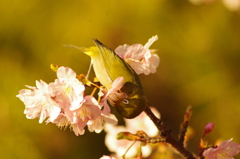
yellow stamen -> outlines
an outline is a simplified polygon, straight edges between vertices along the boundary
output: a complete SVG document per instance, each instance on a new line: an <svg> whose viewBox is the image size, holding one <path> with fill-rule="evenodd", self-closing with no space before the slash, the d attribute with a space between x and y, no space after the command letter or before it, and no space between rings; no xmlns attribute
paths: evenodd
<svg viewBox="0 0 240 159"><path fill-rule="evenodd" d="M68 128L71 124L66 117L63 117L57 125L60 129L66 130L67 128L67 126Z"/></svg>

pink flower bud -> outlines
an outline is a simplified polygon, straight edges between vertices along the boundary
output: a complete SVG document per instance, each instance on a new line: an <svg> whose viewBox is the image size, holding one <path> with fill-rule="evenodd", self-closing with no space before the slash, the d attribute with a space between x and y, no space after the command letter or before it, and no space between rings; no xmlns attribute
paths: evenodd
<svg viewBox="0 0 240 159"><path fill-rule="evenodd" d="M204 137L213 130L214 126L214 123L210 123L212 122L209 123L205 126L204 131L203 137Z"/></svg>

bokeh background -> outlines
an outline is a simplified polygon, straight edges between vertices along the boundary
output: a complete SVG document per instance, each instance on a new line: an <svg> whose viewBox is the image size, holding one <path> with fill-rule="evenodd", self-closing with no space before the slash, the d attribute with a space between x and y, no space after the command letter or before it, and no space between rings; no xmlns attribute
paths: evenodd
<svg viewBox="0 0 240 159"><path fill-rule="evenodd" d="M62 46L67 44L88 47L93 45L92 38L96 38L112 49L125 43L130 45L137 43L145 44L149 38L157 34L160 39L152 45L151 49L157 49L161 60L157 73L146 76L140 75L145 92L149 100L149 105L154 106L161 112L162 119L171 127L173 136L177 137L184 113L188 105L193 105L193 114L190 125L193 130L193 135L187 146L190 151L197 153L198 143L203 133L204 126L209 122L215 123L215 130L205 138L213 145L217 139L226 140L232 138L234 142L240 143L240 18L238 6L232 7L221 1L214 1L162 0L82 0L59 1L49 0L2 0L0 4L0 157L4 159L17 159L26 158L39 159L66 158L70 159L85 158L95 159L108 154L108 150L104 144L104 132L99 134L86 132L83 136L76 136L68 129L64 131L51 124L39 124L38 119L28 120L23 113L24 105L16 96L19 90L25 88L25 84L35 86L35 80L41 79L49 83L56 79L56 74L48 68L51 63L71 67L78 73L86 73L90 62L89 57L75 50Z"/></svg>

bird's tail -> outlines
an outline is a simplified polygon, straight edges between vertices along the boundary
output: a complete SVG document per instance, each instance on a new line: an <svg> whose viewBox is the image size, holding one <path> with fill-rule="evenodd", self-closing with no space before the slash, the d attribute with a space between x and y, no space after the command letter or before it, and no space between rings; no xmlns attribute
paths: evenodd
<svg viewBox="0 0 240 159"><path fill-rule="evenodd" d="M89 48L75 46L73 45L63 45L67 47L76 49L90 56L90 57L94 56L92 55L98 51L98 50L96 46L93 46Z"/></svg>

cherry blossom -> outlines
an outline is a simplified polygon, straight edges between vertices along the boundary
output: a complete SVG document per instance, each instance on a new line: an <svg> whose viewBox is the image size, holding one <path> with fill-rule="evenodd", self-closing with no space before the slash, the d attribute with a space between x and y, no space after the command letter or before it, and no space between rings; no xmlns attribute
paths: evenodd
<svg viewBox="0 0 240 159"><path fill-rule="evenodd" d="M234 156L238 154L240 149L240 145L236 143L232 142L232 139L228 140L222 142L215 148L209 148L203 152L203 156L209 159L233 159L233 155Z"/></svg>
<svg viewBox="0 0 240 159"><path fill-rule="evenodd" d="M74 110L71 109L71 107L64 109L65 114L70 122L72 123L76 123L79 120L85 121L86 120L95 120L101 113L100 106L98 104L97 100L93 97L89 95L87 96L85 96L83 102L79 103L79 108Z"/></svg>
<svg viewBox="0 0 240 159"><path fill-rule="evenodd" d="M108 96L112 96L109 94L114 94L118 96L125 97L125 94L123 93L116 92L121 89L124 84L124 79L123 77L119 77L117 78L113 81L112 86L107 92L104 90L103 90L105 94L100 103L100 105L103 105L104 107L103 112L102 110L103 114L108 115L110 114L110 108L107 102L107 100L112 100L108 98L110 97Z"/></svg>
<svg viewBox="0 0 240 159"><path fill-rule="evenodd" d="M24 114L26 114L26 117L29 119L33 119L37 117L39 117L39 123L41 123L48 117L50 117L50 121L52 121L56 119L60 112L60 108L58 104L58 103L53 100L52 91L48 84L43 81L36 81L36 87L26 86L31 89L26 89L20 90L18 95L16 96L21 100L24 102L25 106Z"/></svg>
<svg viewBox="0 0 240 159"><path fill-rule="evenodd" d="M106 106L101 110L102 107L94 97L89 95L85 96L84 95L85 86L76 78L76 74L71 68L65 67L59 67L57 70L57 75L58 79L54 80L56 81L48 84L43 81L36 81L36 87L26 86L30 89L24 89L19 91L18 98L23 101L26 107L24 112L28 119L33 119L39 116L39 123L41 123L47 118L46 122L49 123L51 122L55 124L59 127L64 129L68 127L73 130L76 135L83 135L85 131L85 127L88 126L89 131L93 132L94 131L98 133L102 131L104 123L117 124L117 118L112 114L110 114L110 108L106 103L107 98L110 94L115 93L122 87L124 79L121 77L116 79L113 83L112 87L106 94L103 100Z"/></svg>
<svg viewBox="0 0 240 159"><path fill-rule="evenodd" d="M98 116L98 118L94 120L90 120L88 123L88 127L90 132L96 131L94 132L98 133L102 131L104 127L104 123L108 123L111 124L116 125L118 120L117 119L114 114L110 114L110 108L107 102L107 100L110 94L114 93L119 95L123 94L116 91L120 90L124 83L124 78L122 77L118 77L113 81L112 86L108 91L104 90L100 91L100 96L104 96L103 97L100 103L103 107L103 109L100 116ZM105 96L104 94L105 92Z"/></svg>
<svg viewBox="0 0 240 159"><path fill-rule="evenodd" d="M116 116L112 114L106 115L104 113L100 113L102 114L95 119L96 120L91 120L87 123L89 131L91 132L95 131L96 133L100 133L103 129L104 128L104 124L106 123L114 125L116 125L118 121L116 117L114 117Z"/></svg>
<svg viewBox="0 0 240 159"><path fill-rule="evenodd" d="M84 129L88 122L92 120L96 120L101 114L100 105L99 107L98 103L94 97L90 96L85 96L84 98L84 102L80 104L81 106L77 109L72 111L69 109L65 111L66 116L76 129L73 129L73 130L77 136L77 134L75 130L77 130L77 132L80 130Z"/></svg>
<svg viewBox="0 0 240 159"><path fill-rule="evenodd" d="M96 120L101 114L100 105L99 107L98 103L94 97L90 96L85 96L83 102L78 104L80 105L78 109L72 110L68 108L63 109L61 114L59 115L57 119L53 121L57 126L61 128L65 128L69 127L74 131L75 135L83 135L85 131L84 129L88 122L92 120Z"/></svg>
<svg viewBox="0 0 240 159"><path fill-rule="evenodd" d="M54 83L49 84L52 88L54 91L55 97L55 101L57 101L60 105L61 108L65 108L70 106L71 111L72 110L76 109L80 106L79 103L83 101L83 96L85 88L83 84L76 78L76 74L71 68L65 67L59 67L57 71L57 75L58 79L56 79Z"/></svg>
<svg viewBox="0 0 240 159"><path fill-rule="evenodd" d="M155 73L158 66L160 60L157 54L152 54L156 51L154 50L150 50L149 48L158 38L157 36L153 36L153 37L149 39L147 43L143 46L142 44L135 44L130 46L126 44L119 46L115 49L115 52L131 66L137 74L140 74L145 73L143 74L148 75L151 73Z"/></svg>

